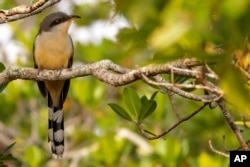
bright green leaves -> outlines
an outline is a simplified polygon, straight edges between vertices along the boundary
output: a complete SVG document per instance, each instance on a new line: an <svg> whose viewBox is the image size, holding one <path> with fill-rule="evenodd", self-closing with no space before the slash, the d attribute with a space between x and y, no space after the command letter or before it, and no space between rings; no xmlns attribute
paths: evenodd
<svg viewBox="0 0 250 167"><path fill-rule="evenodd" d="M111 103L108 104L118 115L129 121L133 121L133 120L138 123L142 123L144 119L145 119L154 112L157 106L157 104L154 98L156 96L157 92L156 92L152 95L150 99L148 99L145 95L140 98L138 94L133 89L129 88L125 88L123 92L123 100L126 106L126 109L117 104Z"/></svg>
<svg viewBox="0 0 250 167"><path fill-rule="evenodd" d="M0 71L1 73L4 69L5 71L5 66L0 62ZM0 86L0 92L2 92L7 85L7 84Z"/></svg>

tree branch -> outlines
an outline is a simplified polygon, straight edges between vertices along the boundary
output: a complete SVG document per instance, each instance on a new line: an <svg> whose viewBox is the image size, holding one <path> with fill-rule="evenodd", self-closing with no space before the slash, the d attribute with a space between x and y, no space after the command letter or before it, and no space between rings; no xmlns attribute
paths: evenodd
<svg viewBox="0 0 250 167"><path fill-rule="evenodd" d="M158 74L169 73L173 67L180 65L180 61L172 62L163 64L155 65L150 65L140 68L133 70L127 69L115 64L109 60L102 60L102 61L91 63L76 67L67 69L57 70L39 70L32 68L26 68L14 66L9 67L0 73L0 86L4 85L11 81L16 79L33 80L63 80L72 78L81 77L88 75L92 75L102 81L110 84L114 86L119 86L128 84L142 78L142 74L149 76L153 76ZM183 76L193 78L197 78L201 75L199 71L191 70L190 71L176 70L175 75ZM195 65L195 63L191 66L199 65L198 61Z"/></svg>
<svg viewBox="0 0 250 167"><path fill-rule="evenodd" d="M215 89L210 89L210 88L199 85L192 85L192 86L189 84L173 84L166 82L158 82L151 80L144 75L142 75L144 80L145 81L150 84L156 86L162 86L166 88L170 91L179 95L186 98L193 100L207 102L211 102L219 100L222 96L223 95L222 91L218 90L217 92ZM206 90L208 90L212 92L215 92L218 96L212 94L206 95L196 95L187 91L180 89L180 87L185 88L189 87L190 88L196 88L194 89L200 88ZM181 85L183 86L180 86Z"/></svg>
<svg viewBox="0 0 250 167"><path fill-rule="evenodd" d="M186 78L200 79L200 76L204 74L198 70L193 69L191 70L186 69L189 68L201 65L201 63L195 60L190 59L186 60L180 60L163 64L154 65L150 65L136 69L131 70L119 66L115 64L109 60L104 60L97 62L87 64L77 67L67 69L57 70L39 70L32 68L22 68L14 66L11 66L5 70L0 74L0 86L4 85L11 81L16 79L33 80L62 80L91 75L102 81L114 86L119 86L128 84L136 81L142 79L148 83L153 85L162 86L166 88L170 91L186 98L194 100L206 102L210 102L218 100L223 94L221 90L215 86L211 88L208 86L185 84L173 84L165 82L155 81L146 78L160 74L170 74L174 73L174 75L188 77ZM203 89L211 93L208 95L199 95L193 94L184 90L187 88ZM206 74L210 77L212 77L211 74Z"/></svg>
<svg viewBox="0 0 250 167"><path fill-rule="evenodd" d="M245 150L249 150L249 148L245 141L244 140L241 134L239 127L235 124L233 119L231 115L225 106L224 102L222 101L224 100L219 100L217 103L221 110L225 118L225 119L229 125L231 129L232 129L240 144L242 149Z"/></svg>
<svg viewBox="0 0 250 167"><path fill-rule="evenodd" d="M136 81L142 79L147 83L152 85L164 87L166 90L192 100L201 101L208 103L219 100L223 96L223 92L212 83L206 85L192 84L179 84L169 83L162 78L159 74L169 74L177 76L183 76L187 78L192 78L200 81L201 75L207 75L207 77L214 77L210 73L204 74L200 71L196 70L195 66L199 66L202 64L196 60L188 59L183 59L185 60L180 60L163 64L151 65L132 70L121 67L115 64L109 60L104 60L97 62L87 64L77 67L67 69L57 70L39 70L32 68L22 68L14 66L11 66L3 71L0 75L0 87L8 83L13 80L17 79L32 80L63 80L91 75L104 82L114 86L119 86L128 84ZM202 89L208 91L210 94L203 94L199 95L185 90L187 88ZM152 80L147 77L152 77L153 75L156 80ZM192 67L192 70L188 70Z"/></svg>
<svg viewBox="0 0 250 167"><path fill-rule="evenodd" d="M12 8L8 10L5 10L1 9L0 12L0 24L17 20L25 18L30 16L41 12L48 7L49 7L61 1L59 0L40 0L30 5L22 5Z"/></svg>

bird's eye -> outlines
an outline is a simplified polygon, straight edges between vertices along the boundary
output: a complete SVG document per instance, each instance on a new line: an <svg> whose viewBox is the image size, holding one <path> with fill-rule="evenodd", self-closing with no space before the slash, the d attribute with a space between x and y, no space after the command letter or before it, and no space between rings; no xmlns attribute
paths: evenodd
<svg viewBox="0 0 250 167"><path fill-rule="evenodd" d="M63 19L59 18L55 20L56 25L57 24L62 22L62 20Z"/></svg>

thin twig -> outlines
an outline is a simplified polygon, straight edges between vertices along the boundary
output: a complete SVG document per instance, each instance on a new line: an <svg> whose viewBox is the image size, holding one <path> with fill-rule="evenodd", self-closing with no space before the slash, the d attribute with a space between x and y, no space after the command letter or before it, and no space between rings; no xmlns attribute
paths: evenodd
<svg viewBox="0 0 250 167"><path fill-rule="evenodd" d="M174 93L173 95L173 93L167 90L167 94L169 98L170 103L176 116L178 120L181 120L181 115L177 107L174 99L173 98Z"/></svg>
<svg viewBox="0 0 250 167"><path fill-rule="evenodd" d="M143 74L142 73L142 78L148 83L155 86L162 86L166 88L168 90L177 94L181 96L189 99L198 101L202 101L206 103L208 103L219 100L221 97L223 93L217 92L220 95L218 96L212 94L210 95L195 95L189 92L183 90L177 87L176 86L166 82L157 82L150 79L146 76ZM210 91L210 88L209 89Z"/></svg>
<svg viewBox="0 0 250 167"><path fill-rule="evenodd" d="M178 109L175 101L173 97L174 94L172 94L174 93L164 88L164 93L165 91L167 95L168 95L170 103L173 109L173 110L175 113L178 120L181 120L181 115ZM159 75L155 76L154 79L158 82L166 82L166 80L162 77ZM173 75L173 71L171 71L171 76Z"/></svg>
<svg viewBox="0 0 250 167"><path fill-rule="evenodd" d="M250 126L248 125L247 125L245 116L243 114L242 119L243 123L245 128L250 129Z"/></svg>
<svg viewBox="0 0 250 167"><path fill-rule="evenodd" d="M212 142L211 140L208 141L209 147L210 149L217 154L225 157L229 158L229 154L227 154L218 150L213 147Z"/></svg>
<svg viewBox="0 0 250 167"><path fill-rule="evenodd" d="M211 74L210 77L211 78L215 79L215 81L218 81L219 80L219 76L209 67L207 63L205 63L205 67L207 71Z"/></svg>
<svg viewBox="0 0 250 167"><path fill-rule="evenodd" d="M153 140L158 139L166 135L176 128L182 123L190 119L198 113L209 104L205 103L204 103L201 107L189 115L185 117L180 120L166 131L158 135L157 135L149 136L147 132L146 132L142 126L142 124L138 123L137 125L139 130L142 134L145 137L150 140ZM151 135L151 133L149 134Z"/></svg>

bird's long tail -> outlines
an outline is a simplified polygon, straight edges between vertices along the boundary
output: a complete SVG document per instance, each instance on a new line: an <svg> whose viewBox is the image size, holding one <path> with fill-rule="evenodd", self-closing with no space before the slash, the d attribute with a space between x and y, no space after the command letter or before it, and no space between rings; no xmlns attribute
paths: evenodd
<svg viewBox="0 0 250 167"><path fill-rule="evenodd" d="M57 107L53 106L53 103L51 98L49 94L48 95L48 109L49 113L48 122L48 141L50 144L52 153L55 158L61 158L63 154L64 150L64 120L63 109L63 103L59 103L59 104Z"/></svg>

